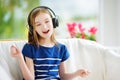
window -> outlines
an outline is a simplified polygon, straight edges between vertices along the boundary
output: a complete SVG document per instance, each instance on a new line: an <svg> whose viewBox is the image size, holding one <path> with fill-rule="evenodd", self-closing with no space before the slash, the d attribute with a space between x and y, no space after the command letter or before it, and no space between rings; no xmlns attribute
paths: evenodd
<svg viewBox="0 0 120 80"><path fill-rule="evenodd" d="M37 6L38 5L42 5L50 7L55 13L58 17L60 25L59 28L56 29L56 34L57 38L68 38L70 37L67 29L67 23L77 22L78 23L82 23L84 27L90 27L94 25L94 26L98 27L98 10L99 12L98 5L99 5L98 0L33 0L35 1L31 0L27 1L21 0L1 0L0 3L0 39L26 39L27 37L27 30L28 32L27 25L27 16L30 10Z"/></svg>

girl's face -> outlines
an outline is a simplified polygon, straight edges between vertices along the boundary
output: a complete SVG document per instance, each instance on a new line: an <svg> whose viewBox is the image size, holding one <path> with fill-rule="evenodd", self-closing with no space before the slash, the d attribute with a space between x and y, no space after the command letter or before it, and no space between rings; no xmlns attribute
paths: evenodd
<svg viewBox="0 0 120 80"><path fill-rule="evenodd" d="M47 39L45 38L50 38L53 32L53 28L52 19L49 14L43 13L38 14L35 18L35 30L42 38Z"/></svg>

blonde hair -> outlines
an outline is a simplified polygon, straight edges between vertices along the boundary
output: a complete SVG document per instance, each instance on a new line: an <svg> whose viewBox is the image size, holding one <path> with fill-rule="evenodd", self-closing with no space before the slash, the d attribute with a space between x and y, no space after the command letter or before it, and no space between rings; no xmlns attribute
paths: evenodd
<svg viewBox="0 0 120 80"><path fill-rule="evenodd" d="M30 30L28 31L28 43L30 43L30 44L34 44L34 45L39 46L39 44L40 42L39 42L40 40L39 40L42 37L35 31L35 27L34 26L35 25L35 17L38 16L38 14L40 14L40 13L46 13L46 14L49 14L51 16L51 19L52 19L52 15L48 9L45 9L45 8L37 8L30 13L29 18L30 20L29 20L30 22L29 23L30 23L29 28L32 28L32 32ZM54 30L53 30L53 34L51 35L51 38L50 38L53 43L55 43L55 44L57 43L54 35ZM32 33L32 34L31 33Z"/></svg>

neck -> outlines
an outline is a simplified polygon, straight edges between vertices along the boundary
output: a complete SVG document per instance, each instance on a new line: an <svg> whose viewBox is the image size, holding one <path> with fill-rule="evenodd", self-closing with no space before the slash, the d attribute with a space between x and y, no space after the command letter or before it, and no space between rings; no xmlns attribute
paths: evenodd
<svg viewBox="0 0 120 80"><path fill-rule="evenodd" d="M54 45L55 44L51 41L50 37L49 39L41 39L39 44L43 46L45 46L50 47Z"/></svg>

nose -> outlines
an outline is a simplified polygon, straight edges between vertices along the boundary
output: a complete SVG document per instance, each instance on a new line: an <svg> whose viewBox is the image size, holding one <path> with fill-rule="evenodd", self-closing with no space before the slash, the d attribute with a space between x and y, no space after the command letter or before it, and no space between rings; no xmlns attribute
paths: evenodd
<svg viewBox="0 0 120 80"><path fill-rule="evenodd" d="M43 24L43 28L47 28L47 25L45 24Z"/></svg>

